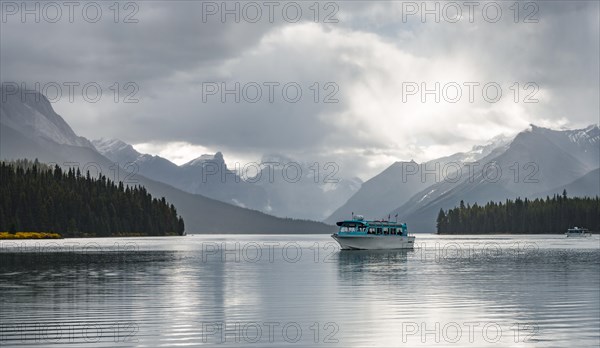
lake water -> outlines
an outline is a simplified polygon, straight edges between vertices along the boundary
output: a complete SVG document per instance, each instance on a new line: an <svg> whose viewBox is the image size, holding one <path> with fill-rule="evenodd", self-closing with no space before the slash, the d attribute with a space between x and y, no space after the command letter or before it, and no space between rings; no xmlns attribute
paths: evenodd
<svg viewBox="0 0 600 348"><path fill-rule="evenodd" d="M585 239L567 239L561 235L525 236L453 236L417 235L415 250L402 252L341 251L329 236L296 235L286 236L195 235L182 237L143 238L75 239L52 241L5 241L0 244L0 346L15 346L125 347L184 346L261 347L298 346L352 347L359 346L403 347L426 346L473 347L598 347L600 343L600 240L598 235Z"/></svg>

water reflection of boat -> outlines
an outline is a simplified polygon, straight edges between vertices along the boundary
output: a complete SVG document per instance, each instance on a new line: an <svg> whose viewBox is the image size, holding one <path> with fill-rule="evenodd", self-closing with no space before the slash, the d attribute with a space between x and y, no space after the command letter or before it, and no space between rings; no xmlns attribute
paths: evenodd
<svg viewBox="0 0 600 348"><path fill-rule="evenodd" d="M340 245L343 250L379 250L402 249L412 249L414 244L415 237L408 234L406 223L401 223L384 220L367 221L360 215L353 215L351 220L345 220L336 223L339 228L338 232L331 235Z"/></svg>
<svg viewBox="0 0 600 348"><path fill-rule="evenodd" d="M401 279L406 277L408 268L408 257L409 253L414 253L414 250L341 250L333 257L337 260L338 274L339 278L345 280L368 279L384 279L387 281L394 279Z"/></svg>
<svg viewBox="0 0 600 348"><path fill-rule="evenodd" d="M342 264L350 264L354 263L363 264L392 264L407 261L408 253L412 253L415 251L403 249L405 250L356 250L352 251L348 250L342 250L337 254L338 262Z"/></svg>

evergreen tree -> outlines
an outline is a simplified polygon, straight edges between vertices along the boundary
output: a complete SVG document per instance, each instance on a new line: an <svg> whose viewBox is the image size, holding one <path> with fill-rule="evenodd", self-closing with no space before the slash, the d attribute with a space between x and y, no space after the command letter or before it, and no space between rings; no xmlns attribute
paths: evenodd
<svg viewBox="0 0 600 348"><path fill-rule="evenodd" d="M446 226L446 216L443 210L444 209L440 209L437 219L437 227L438 233L445 233L447 229Z"/></svg>
<svg viewBox="0 0 600 348"><path fill-rule="evenodd" d="M66 237L101 236L110 236L131 234L148 235L184 234L184 223L173 205L169 205L165 198L157 199L152 197L144 187L138 186L129 187L120 182L116 184L102 175L93 179L88 171L84 177L79 170L70 169L64 172L59 166L50 167L37 161L17 160L10 162L0 162L0 231L28 231L57 232Z"/></svg>
<svg viewBox="0 0 600 348"><path fill-rule="evenodd" d="M514 200L507 199L504 203L489 202L485 206L473 205L465 205L462 200L459 206L445 211L441 208L437 218L437 233L447 233L451 234L466 233L523 233L527 234L542 233L564 233L568 228L576 226L585 227L593 231L600 231L600 197L567 197L567 192L563 191L562 195L556 194L551 198L530 200L518 197Z"/></svg>

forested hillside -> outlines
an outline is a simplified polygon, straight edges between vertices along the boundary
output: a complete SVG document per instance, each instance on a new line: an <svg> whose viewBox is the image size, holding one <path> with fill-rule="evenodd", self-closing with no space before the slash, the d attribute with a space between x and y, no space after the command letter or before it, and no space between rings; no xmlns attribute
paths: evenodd
<svg viewBox="0 0 600 348"><path fill-rule="evenodd" d="M66 171L57 166L53 167L26 160L21 160L14 162L0 162L0 231L33 231L56 232L66 237L137 235L181 235L184 231L184 223L172 204L168 204L164 198L158 199L151 196L143 186L125 187L120 181L118 184L101 175L97 178L73 169Z"/></svg>
<svg viewBox="0 0 600 348"><path fill-rule="evenodd" d="M488 202L484 207L475 204L471 206L461 201L460 206L446 211L440 210L437 220L437 231L441 234L464 234L497 233L533 234L542 233L564 233L567 229L575 226L584 227L594 231L600 231L600 199L597 195L595 198L569 198L565 190L562 195L555 194L552 198L530 200L526 199L507 200L503 203Z"/></svg>

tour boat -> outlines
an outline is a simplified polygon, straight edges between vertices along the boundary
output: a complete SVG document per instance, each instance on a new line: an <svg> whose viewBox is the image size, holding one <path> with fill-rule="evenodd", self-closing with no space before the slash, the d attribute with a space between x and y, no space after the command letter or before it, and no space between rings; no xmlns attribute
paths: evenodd
<svg viewBox="0 0 600 348"><path fill-rule="evenodd" d="M591 237L591 234L587 229L583 228L575 227L567 230L566 234L565 232L566 237Z"/></svg>
<svg viewBox="0 0 600 348"><path fill-rule="evenodd" d="M384 220L378 220L370 221L364 220L363 216L357 215L353 215L351 220L346 220L335 223L340 227L337 232L331 235L340 245L342 250L361 250L404 249L412 249L414 244L415 237L408 235L406 223L401 223Z"/></svg>

